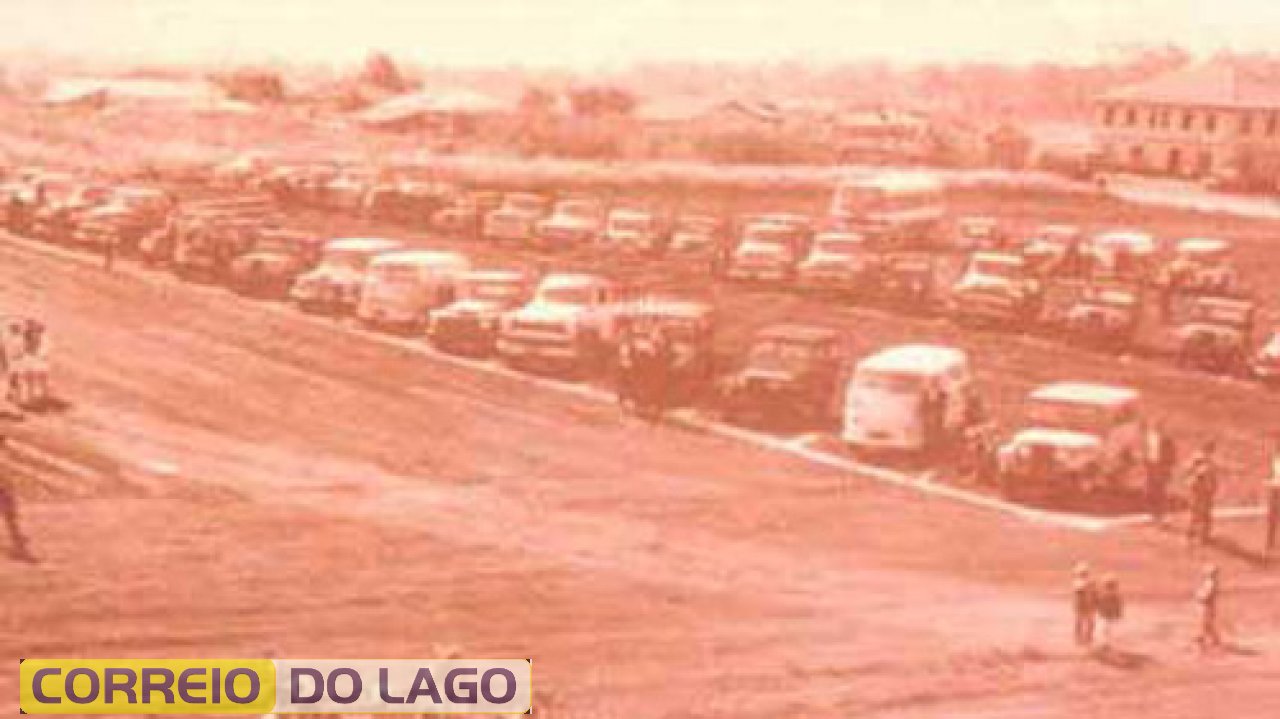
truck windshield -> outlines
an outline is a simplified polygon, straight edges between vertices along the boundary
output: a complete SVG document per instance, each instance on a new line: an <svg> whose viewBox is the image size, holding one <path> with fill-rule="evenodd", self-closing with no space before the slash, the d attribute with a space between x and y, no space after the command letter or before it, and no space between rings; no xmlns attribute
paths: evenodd
<svg viewBox="0 0 1280 719"><path fill-rule="evenodd" d="M475 280L467 282L462 289L461 296L466 299L481 300L494 300L498 301L518 298L523 290L522 284L517 280L511 280L490 279L488 280Z"/></svg>
<svg viewBox="0 0 1280 719"><path fill-rule="evenodd" d="M372 255L369 251L344 248L330 249L325 252L323 264L330 267L364 270L372 259Z"/></svg>
<svg viewBox="0 0 1280 719"><path fill-rule="evenodd" d="M855 385L862 388L895 394L917 394L923 390L925 383L925 378L917 374L901 371L879 370L861 370L856 374Z"/></svg>
<svg viewBox="0 0 1280 719"><path fill-rule="evenodd" d="M594 287L583 285L563 286L545 288L539 294L540 299L545 302L574 305L586 305L592 302L595 292Z"/></svg>
<svg viewBox="0 0 1280 719"><path fill-rule="evenodd" d="M1112 414L1109 408L1094 404L1056 400L1032 400L1027 409L1027 422L1030 426L1038 428L1057 429L1096 434L1105 432L1110 427Z"/></svg>

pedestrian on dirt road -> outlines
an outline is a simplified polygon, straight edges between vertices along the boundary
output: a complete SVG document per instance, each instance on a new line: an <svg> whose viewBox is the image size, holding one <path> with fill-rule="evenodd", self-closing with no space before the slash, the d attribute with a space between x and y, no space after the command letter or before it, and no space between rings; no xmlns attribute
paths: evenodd
<svg viewBox="0 0 1280 719"><path fill-rule="evenodd" d="M1203 580L1197 590L1195 597L1199 610L1199 630L1196 641L1202 651L1222 645L1221 638L1218 629L1218 625L1220 594L1220 574L1218 566L1210 564L1206 567Z"/></svg>
<svg viewBox="0 0 1280 719"><path fill-rule="evenodd" d="M0 515L5 521L9 537L9 551L13 557L29 561L33 559L29 548L27 539L21 530L18 519L18 502L15 489L9 479L5 477L0 477ZM0 449L7 449L7 437L0 435Z"/></svg>
<svg viewBox="0 0 1280 719"><path fill-rule="evenodd" d="M1209 440L1192 460L1189 469L1190 520L1188 524L1187 534L1188 544L1194 546L1207 544L1212 536L1213 512L1219 481L1218 470L1214 456L1216 446L1214 440Z"/></svg>
<svg viewBox="0 0 1280 719"><path fill-rule="evenodd" d="M1280 434L1273 435L1270 457L1269 475L1264 483L1264 500L1266 512L1266 530L1263 554L1264 563L1269 564L1276 547L1277 541L1280 537Z"/></svg>
<svg viewBox="0 0 1280 719"><path fill-rule="evenodd" d="M1162 422L1157 421L1150 424L1145 431L1143 445L1143 456L1145 472L1147 501L1152 520L1158 524L1162 523L1166 512L1168 488L1176 462L1176 446L1173 439L1164 429Z"/></svg>
<svg viewBox="0 0 1280 719"><path fill-rule="evenodd" d="M1102 646L1104 650L1109 649L1114 636L1115 626L1123 616L1123 601L1120 591L1117 578L1113 575L1108 575L1102 582L1096 598L1096 609L1098 616L1102 623Z"/></svg>
<svg viewBox="0 0 1280 719"><path fill-rule="evenodd" d="M1074 622L1074 637L1077 644L1086 647L1092 647L1095 625L1095 619L1097 608L1098 589L1090 574L1088 564L1081 562L1074 567L1072 587Z"/></svg>

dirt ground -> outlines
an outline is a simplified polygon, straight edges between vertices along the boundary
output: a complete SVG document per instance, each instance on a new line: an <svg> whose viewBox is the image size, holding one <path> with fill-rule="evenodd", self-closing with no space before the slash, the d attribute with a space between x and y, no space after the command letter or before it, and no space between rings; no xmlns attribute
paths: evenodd
<svg viewBox="0 0 1280 719"><path fill-rule="evenodd" d="M480 374L342 332L325 323L155 274L117 273L11 240L0 244L0 282L7 306L39 308L55 331L58 390L71 406L5 428L26 451L4 459L24 498L22 513L40 563L1 563L0 695L16 702L16 658L67 655L419 657L440 654L530 656L536 664L535 712L570 717L783 716L1269 716L1280 708L1280 580L1232 548L1251 544L1261 529L1252 521L1227 521L1220 547L1190 555L1176 535L1144 526L1095 534L1045 527L889 487L725 439L631 420L611 406L503 376ZM1081 558L1120 576L1130 601L1116 652L1104 659L1084 656L1070 644L1066 590L1070 566ZM1225 566L1228 648L1203 657L1192 648L1191 590L1208 558ZM1206 383L1207 401L1186 403L1181 412L1230 418L1250 402L1242 390ZM1154 370L1096 361L1097 369L1162 382ZM1009 337L974 339L993 362Z"/></svg>

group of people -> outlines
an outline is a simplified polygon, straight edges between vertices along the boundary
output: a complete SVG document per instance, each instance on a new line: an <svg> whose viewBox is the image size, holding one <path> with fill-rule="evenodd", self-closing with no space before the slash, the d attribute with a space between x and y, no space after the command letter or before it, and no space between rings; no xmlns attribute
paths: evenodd
<svg viewBox="0 0 1280 719"><path fill-rule="evenodd" d="M1097 647L1104 651L1110 650L1114 637L1115 627L1124 615L1124 602L1117 577L1108 574L1099 581L1093 578L1089 565L1081 561L1074 569L1071 589L1074 624L1074 638L1077 645L1091 650ZM1217 565L1207 565L1193 596L1198 611L1196 643L1202 651L1221 646L1222 640L1219 630L1220 571ZM1099 622L1102 628L1099 646L1095 642Z"/></svg>
<svg viewBox="0 0 1280 719"><path fill-rule="evenodd" d="M0 340L0 379L5 391L5 397L19 408L34 408L49 399L48 339L44 324L35 318L18 318L6 322Z"/></svg>

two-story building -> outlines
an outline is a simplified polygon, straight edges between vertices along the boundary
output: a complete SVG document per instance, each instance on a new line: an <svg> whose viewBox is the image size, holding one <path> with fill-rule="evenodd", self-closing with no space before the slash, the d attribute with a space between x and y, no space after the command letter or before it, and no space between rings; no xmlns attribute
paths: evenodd
<svg viewBox="0 0 1280 719"><path fill-rule="evenodd" d="M1219 176L1274 183L1280 176L1280 76L1270 76L1234 60L1222 59L1189 66L1143 83L1114 90L1098 98L1095 109L1095 137L1107 167L1127 171L1191 177Z"/></svg>

